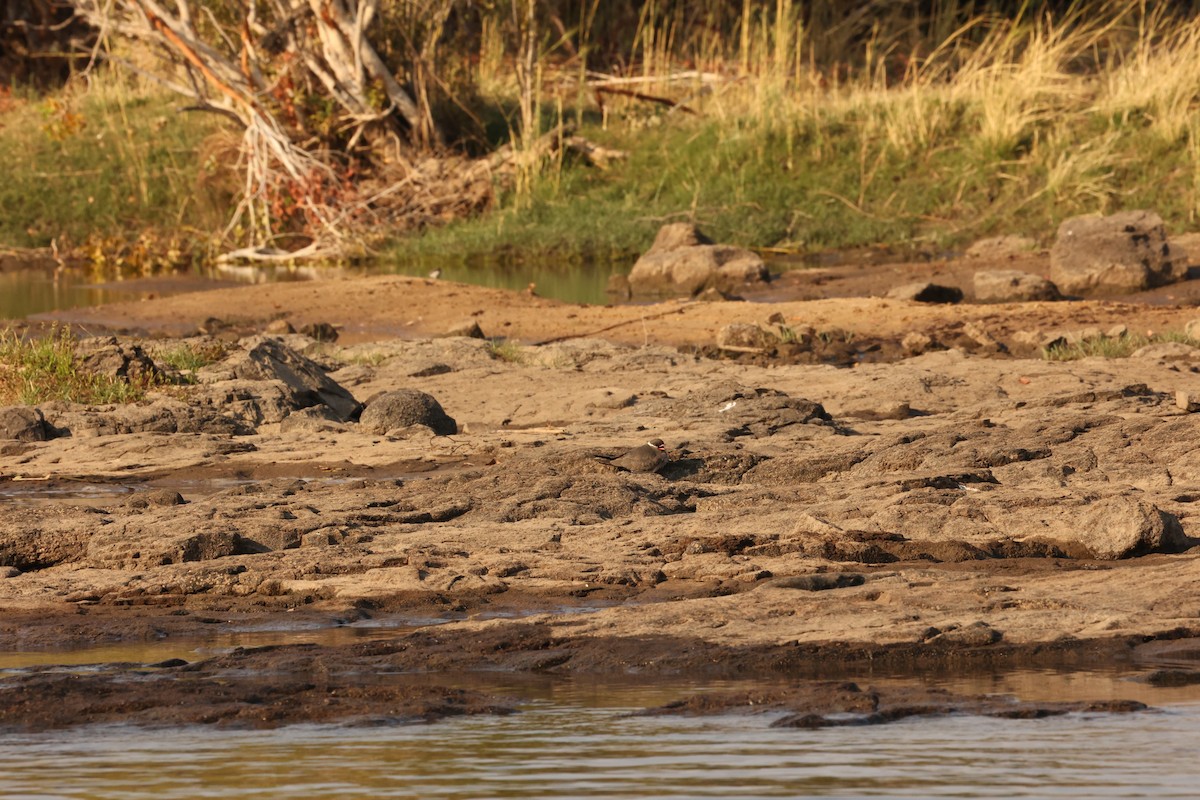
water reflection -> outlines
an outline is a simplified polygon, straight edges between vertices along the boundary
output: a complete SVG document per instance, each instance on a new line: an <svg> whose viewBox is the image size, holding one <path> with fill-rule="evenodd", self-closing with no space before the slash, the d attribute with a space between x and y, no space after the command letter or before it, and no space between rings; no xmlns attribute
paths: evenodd
<svg viewBox="0 0 1200 800"><path fill-rule="evenodd" d="M381 260L354 266L301 264L297 265L217 265L189 272L143 278L100 280L80 270L55 270L35 269L0 271L0 319L22 319L36 314L224 286L331 279L386 274L426 277L433 267ZM630 265L610 262L571 262L544 261L517 265L489 262L468 263L454 262L439 266L440 279L509 290L527 290L531 285L539 296L573 302L601 304L611 301L605 289L612 274L628 271Z"/></svg>
<svg viewBox="0 0 1200 800"><path fill-rule="evenodd" d="M22 319L31 314L63 309L91 306L146 296L146 292L130 291L112 286L101 287L91 282L80 272L67 270L57 273L45 270L17 270L13 271L0 271L0 319Z"/></svg>

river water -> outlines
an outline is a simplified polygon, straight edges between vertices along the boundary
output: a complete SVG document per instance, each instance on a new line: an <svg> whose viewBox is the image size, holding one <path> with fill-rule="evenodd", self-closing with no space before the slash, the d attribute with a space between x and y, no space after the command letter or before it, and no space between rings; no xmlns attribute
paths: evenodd
<svg viewBox="0 0 1200 800"><path fill-rule="evenodd" d="M0 736L0 796L7 798L273 798L604 798L927 797L1052 798L1196 797L1200 789L1200 761L1194 755L1200 730L1200 703L1172 704L1151 712L1128 714L1078 714L1035 720L1010 720L963 716L908 720L888 725L804 730L771 728L772 714L696 717L628 717L628 713L668 697L671 687L598 685L567 680L533 691L519 714L385 727L295 726L273 731L234 731L197 728L145 731L124 727L94 727L63 732Z"/></svg>
<svg viewBox="0 0 1200 800"><path fill-rule="evenodd" d="M966 716L911 718L890 725L837 727L814 730L771 728L779 713L726 714L696 717L632 715L697 692L745 688L748 682L620 677L600 679L526 674L398 675L393 679L465 686L517 699L521 712L510 716L483 716L390 725L297 725L264 732L197 727L143 730L128 726L97 726L35 734L0 733L0 798L272 798L387 798L1024 797L1039 798L1196 797L1200 792L1200 762L1194 751L1200 732L1200 686L1156 687L1133 679L1136 674L1112 668L1086 671L1012 670L989 673L846 674L861 685L921 683L964 694L990 694L1036 701L1135 699L1153 706L1150 711L1122 714L1084 713L1030 720ZM353 626L224 631L200 640L119 644L60 651L0 652L0 677L34 666L61 664L63 670L88 669L78 665L182 657L192 661L240 647L308 642L335 645L442 622L434 619L384 619Z"/></svg>
<svg viewBox="0 0 1200 800"><path fill-rule="evenodd" d="M352 268L329 266L225 266L153 277L98 281L79 270L16 269L0 272L0 319L22 319L28 316L59 310L141 299L184 291L193 291L223 286L284 281L315 280L376 274L409 274L424 277L429 270L376 262ZM588 262L565 266L554 263L534 263L505 266L482 264L449 264L439 270L441 279L505 289L522 290L533 284L540 296L575 302L601 304L612 301L605 289L611 274L628 271L628 266Z"/></svg>

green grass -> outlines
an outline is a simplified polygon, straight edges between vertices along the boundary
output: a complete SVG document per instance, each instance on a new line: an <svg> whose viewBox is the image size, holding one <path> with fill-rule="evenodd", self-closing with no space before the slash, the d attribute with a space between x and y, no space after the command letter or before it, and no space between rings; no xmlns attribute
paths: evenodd
<svg viewBox="0 0 1200 800"><path fill-rule="evenodd" d="M1064 343L1043 349L1043 359L1050 361L1072 361L1090 357L1113 358L1126 358L1145 345L1167 342L1179 342L1194 347L1200 347L1200 340L1193 339L1183 332L1169 331L1151 336L1136 334L1126 334L1119 336L1103 336L1087 338L1071 343Z"/></svg>
<svg viewBox="0 0 1200 800"><path fill-rule="evenodd" d="M662 223L690 220L719 242L804 252L883 246L905 253L945 251L997 233L1023 234L1046 245L1066 216L1131 208L1153 208L1175 234L1200 228L1200 83L1200 18L1170 14L1156 6L1091 0L1050 17L1029 13L1007 20L982 11L960 29L961 15L994 6L950 3L940 25L924 27L892 17L870 40L842 39L831 64L808 60L831 47L833 30L805 28L791 0L777 4L708 4L724 26L646 16L626 58L631 74L663 74L692 63L725 77L706 87L637 84L650 95L686 97L695 117L633 99L609 98L604 122L588 88L570 81L578 73L546 57L541 129L565 119L576 123L579 136L629 155L602 170L569 154L548 157L526 186L497 182L495 207L487 213L392 242L380 255L405 267L479 261L497 269L521 261L558 262L565 273L585 261L627 262L648 246ZM182 102L113 72L96 75L89 90L71 89L49 98L19 100L0 117L0 208L0 245L45 245L55 238L96 242L93 258L125 266L148 262L180 236L202 242L223 228L231 210L230 149L200 148L222 124L213 116L180 113ZM514 120L498 125L486 111L515 107L504 42L496 40L492 75L474 74L465 53L448 50L444 58L478 91L465 95L485 119L488 146L500 144ZM936 27L941 33L913 43L907 37ZM774 48L782 40L795 46L786 53Z"/></svg>
<svg viewBox="0 0 1200 800"><path fill-rule="evenodd" d="M142 399L150 386L146 383L132 382L89 373L80 369L74 350L75 339L68 329L56 328L45 337L25 339L11 329L0 331L0 404L16 404L33 405L53 400L90 404L133 402Z"/></svg>
<svg viewBox="0 0 1200 800"><path fill-rule="evenodd" d="M204 367L221 360L227 354L224 345L218 342L203 345L199 345L188 342L183 342L169 347L160 351L155 354L156 361L180 374L187 382L194 382L194 372Z"/></svg>
<svg viewBox="0 0 1200 800"><path fill-rule="evenodd" d="M519 343L510 340L498 339L493 339L488 342L486 349L487 353L494 359L517 365L526 364L527 358Z"/></svg>
<svg viewBox="0 0 1200 800"><path fill-rule="evenodd" d="M926 149L901 153L880 133L872 135L849 118L796 130L790 137L780 130L733 126L718 120L677 121L650 134L631 130L582 130L583 135L631 154L628 160L607 170L568 161L558 175L544 177L521 205L502 195L499 208L488 215L432 230L395 244L388 256L400 261L489 258L502 263L533 257L557 257L566 265L591 257L628 258L647 248L661 224L690 220L716 240L745 246L811 252L884 245L905 253L965 246L976 239L1001 233L1023 234L1048 243L1061 220L1074 215L1142 207L1157 210L1173 233L1193 229L1200 204L1200 153L1164 142L1150 127L1128 124L1109 129L1100 117L1087 117L1044 131L1034 149L1013 158L989 148L965 118L942 131Z"/></svg>
<svg viewBox="0 0 1200 800"><path fill-rule="evenodd" d="M188 234L201 239L223 224L227 211L210 207L201 188L204 166L198 153L200 142L220 125L213 115L180 112L181 100L137 84L114 72L100 73L89 89L69 88L47 97L16 99L0 120L0 171L6 178L0 185L0 243L10 246L42 247L57 239L60 244L134 238L148 230L170 231L168 236Z"/></svg>

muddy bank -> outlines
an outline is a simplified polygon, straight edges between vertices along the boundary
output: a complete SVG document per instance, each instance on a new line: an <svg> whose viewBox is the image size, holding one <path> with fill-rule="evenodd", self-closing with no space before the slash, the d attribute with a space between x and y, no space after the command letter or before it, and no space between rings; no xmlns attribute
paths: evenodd
<svg viewBox="0 0 1200 800"><path fill-rule="evenodd" d="M191 663L178 658L150 664L121 663L74 667L31 668L6 672L0 683L0 730L38 731L87 724L122 723L149 727L206 724L228 727L267 728L302 722L369 725L423 722L467 714L507 714L519 711L520 701L489 686L489 675L523 673L593 675L635 674L649 681L685 674L692 678L741 679L747 688L688 695L644 714L778 713L774 726L809 728L853 724L882 724L912 717L968 713L1013 718L1037 718L1079 711L1124 712L1144 710L1146 705L1135 700L1032 701L996 694L964 695L885 677L876 685L821 678L857 669L892 674L951 668L958 678L980 669L1120 665L1127 669L1137 663L1142 638L985 649L977 646L893 647L721 646L695 639L609 637L603 640L557 634L547 625L517 623L471 632L420 631L385 641L335 647L307 645L249 648ZM1175 670L1170 674L1200 680L1200 671Z"/></svg>

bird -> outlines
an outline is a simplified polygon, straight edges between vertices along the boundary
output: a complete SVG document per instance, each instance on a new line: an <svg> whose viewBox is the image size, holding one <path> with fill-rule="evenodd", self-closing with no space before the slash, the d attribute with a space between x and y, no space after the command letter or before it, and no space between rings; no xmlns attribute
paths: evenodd
<svg viewBox="0 0 1200 800"><path fill-rule="evenodd" d="M634 448L621 455L610 460L610 464L631 472L658 472L669 460L664 441L659 438L655 438L642 445Z"/></svg>
<svg viewBox="0 0 1200 800"><path fill-rule="evenodd" d="M431 279L436 280L440 279L442 272L442 268L436 268L428 273L428 277Z"/></svg>

